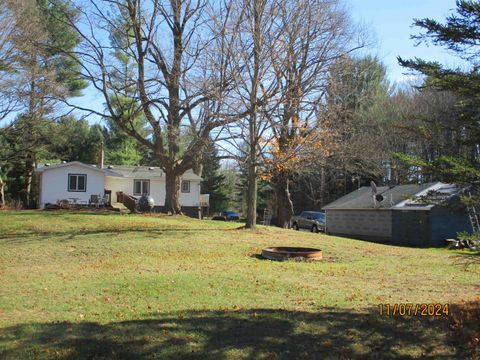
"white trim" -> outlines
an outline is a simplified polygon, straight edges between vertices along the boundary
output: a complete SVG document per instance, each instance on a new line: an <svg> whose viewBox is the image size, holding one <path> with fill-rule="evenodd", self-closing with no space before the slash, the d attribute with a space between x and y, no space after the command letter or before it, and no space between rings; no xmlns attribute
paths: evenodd
<svg viewBox="0 0 480 360"><path fill-rule="evenodd" d="M70 192L86 192L87 190L87 174L72 173L68 173L67 176L67 191ZM80 176L84 178L83 189L79 189L79 180ZM74 190L71 186L71 180L70 182L71 177L76 177L75 184L75 188Z"/></svg>
<svg viewBox="0 0 480 360"><path fill-rule="evenodd" d="M133 196L142 196L146 194L146 195L150 196L151 188L151 183L150 179L142 179L138 178L140 179L133 179ZM140 191L138 194L136 191L136 183L139 182L140 182ZM148 183L148 192L145 192L144 185L146 183Z"/></svg>
<svg viewBox="0 0 480 360"><path fill-rule="evenodd" d="M35 169L36 172L44 172L52 169L56 169L64 167L67 167L75 165L80 166L87 168L91 170L95 170L100 172L105 173L105 169L100 169L94 166L90 165L78 161L74 161L72 162L55 164L47 166L45 166Z"/></svg>
<svg viewBox="0 0 480 360"><path fill-rule="evenodd" d="M190 193L191 191L191 181L189 180L183 180L182 178L181 185L181 192L184 193ZM184 191L184 184L188 184L188 185Z"/></svg>
<svg viewBox="0 0 480 360"><path fill-rule="evenodd" d="M42 173L52 169L56 169L73 166L75 165L83 167L90 170L95 170L105 174L105 176L110 177L132 179L139 179L138 174L134 174L126 176L120 173L115 172L115 168L120 166L113 165L111 169L105 167L102 169L97 167L93 165L83 163L79 161L73 161L71 162L61 163L57 163L46 166L42 166L35 169L35 172ZM184 180L196 181L194 180L203 181L202 177L195 174L192 169L189 169L180 177ZM164 179L164 173L160 168L156 167L152 171L152 176L144 176L143 179ZM156 174L154 173L160 170L160 174Z"/></svg>

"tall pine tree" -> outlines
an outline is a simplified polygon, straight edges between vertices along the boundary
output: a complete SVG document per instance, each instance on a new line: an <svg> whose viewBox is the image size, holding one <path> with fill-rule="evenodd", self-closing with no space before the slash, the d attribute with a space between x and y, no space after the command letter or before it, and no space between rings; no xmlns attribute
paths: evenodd
<svg viewBox="0 0 480 360"><path fill-rule="evenodd" d="M220 162L217 150L212 140L211 139L205 147L202 158L203 168L202 176L203 180L201 183L201 193L208 194L210 195L210 204L209 208L210 212L219 212L225 210L228 205L229 200L224 189L225 176L220 173Z"/></svg>
<svg viewBox="0 0 480 360"><path fill-rule="evenodd" d="M403 160L411 164L421 166L426 173L434 174L436 178L449 182L453 182L470 186L477 190L480 186L480 114L478 110L480 106L480 69L478 61L480 53L480 1L462 0L457 2L456 13L447 17L444 24L428 18L415 21L415 25L425 31L419 35L412 36L413 39L445 47L463 60L472 64L468 70L446 68L437 62L426 61L418 58L408 60L400 58L398 60L401 65L417 71L426 76L423 87L443 91L450 91L457 96L458 115L455 119L455 127L463 134L463 151L457 156L441 156L432 161L423 161L405 156L400 156Z"/></svg>
<svg viewBox="0 0 480 360"><path fill-rule="evenodd" d="M66 23L66 17L75 18L76 11L67 0L43 0L20 2L8 0L7 3L15 17L17 26L12 41L17 52L12 62L12 66L15 70L16 84L16 95L20 100L21 108L9 135L10 153L15 155L15 176L17 181L22 183L21 190L22 200L25 207L33 206L35 201L32 195L32 187L33 173L39 156L44 150L49 138L50 130L51 114L55 112L59 100L80 95L80 91L86 87L86 82L78 79L79 65L70 53L79 42L79 38Z"/></svg>

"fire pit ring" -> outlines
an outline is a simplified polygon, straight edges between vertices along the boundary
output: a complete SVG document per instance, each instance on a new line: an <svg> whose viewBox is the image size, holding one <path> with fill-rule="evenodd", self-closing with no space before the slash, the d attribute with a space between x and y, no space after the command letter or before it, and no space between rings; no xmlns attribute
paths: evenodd
<svg viewBox="0 0 480 360"><path fill-rule="evenodd" d="M323 260L323 255L322 250L313 248L293 247L272 247L268 248L264 248L262 251L262 257L272 260L303 259L312 260Z"/></svg>

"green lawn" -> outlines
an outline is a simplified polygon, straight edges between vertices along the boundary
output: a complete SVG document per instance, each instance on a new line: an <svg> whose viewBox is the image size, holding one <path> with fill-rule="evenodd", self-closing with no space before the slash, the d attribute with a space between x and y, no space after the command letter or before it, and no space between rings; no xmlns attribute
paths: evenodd
<svg viewBox="0 0 480 360"><path fill-rule="evenodd" d="M2 211L0 218L0 358L14 359L33 358L196 358L200 359L261 358L330 358L334 359L395 358L457 358L465 356L462 346L448 337L448 319L431 319L419 317L381 319L378 315L377 303L447 303L455 305L480 295L479 265L465 266L466 253L437 249L418 249L397 247L303 232L261 227L255 232L239 229L239 224L196 220L178 217L32 211ZM318 246L325 252L323 262L278 262L260 259L258 255L264 246Z"/></svg>

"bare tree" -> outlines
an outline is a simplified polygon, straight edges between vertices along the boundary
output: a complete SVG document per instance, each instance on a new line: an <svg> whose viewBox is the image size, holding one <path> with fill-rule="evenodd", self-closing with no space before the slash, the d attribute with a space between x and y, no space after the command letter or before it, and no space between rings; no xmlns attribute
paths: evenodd
<svg viewBox="0 0 480 360"><path fill-rule="evenodd" d="M325 96L329 72L333 63L343 56L364 46L363 39L359 37L358 32L352 25L340 2L335 0L302 0L298 1L282 0L277 3L279 12L277 22L281 31L277 40L278 47L276 52L271 53L275 81L279 88L279 101L273 112L269 114L273 138L271 150L267 155L271 182L276 196L276 213L279 226L288 227L293 213L293 206L290 195L289 185L296 173L307 170L316 159L323 158L331 152L335 143L331 112L325 110Z"/></svg>
<svg viewBox="0 0 480 360"><path fill-rule="evenodd" d="M165 174L166 186L165 212L182 213L179 200L181 175L190 168L198 169L199 157L212 131L230 120L213 116L214 110L220 106L222 91L229 85L226 76L225 58L217 55L221 47L211 29L211 19L207 16L212 5L203 0L148 1L134 0L89 0L86 8L78 8L83 13L81 26L71 21L72 26L84 41L77 51L83 68L81 74L103 97L107 111L103 113L84 107L77 108L108 118L126 133L151 150ZM134 119L140 115L145 116L151 135L147 136L134 127ZM120 57L131 59L133 71L125 72ZM181 134L187 134L189 141L182 147ZM128 102L122 102L120 98L130 98ZM220 8L224 4L214 4ZM223 13L218 8L215 13Z"/></svg>
<svg viewBox="0 0 480 360"><path fill-rule="evenodd" d="M234 114L239 120L224 129L228 134L223 140L223 150L237 159L246 170L247 176L247 188L246 195L247 211L246 228L254 229L256 225L257 211L257 182L261 157L268 143L265 139L268 135L269 124L266 114L270 109L272 101L276 94L277 87L272 75L272 69L271 58L275 48L279 30L275 23L278 7L277 1L268 0L236 0L231 2L232 6L232 14L226 30L230 36L228 50L231 61L231 70L233 91L226 98L224 103L227 113Z"/></svg>

